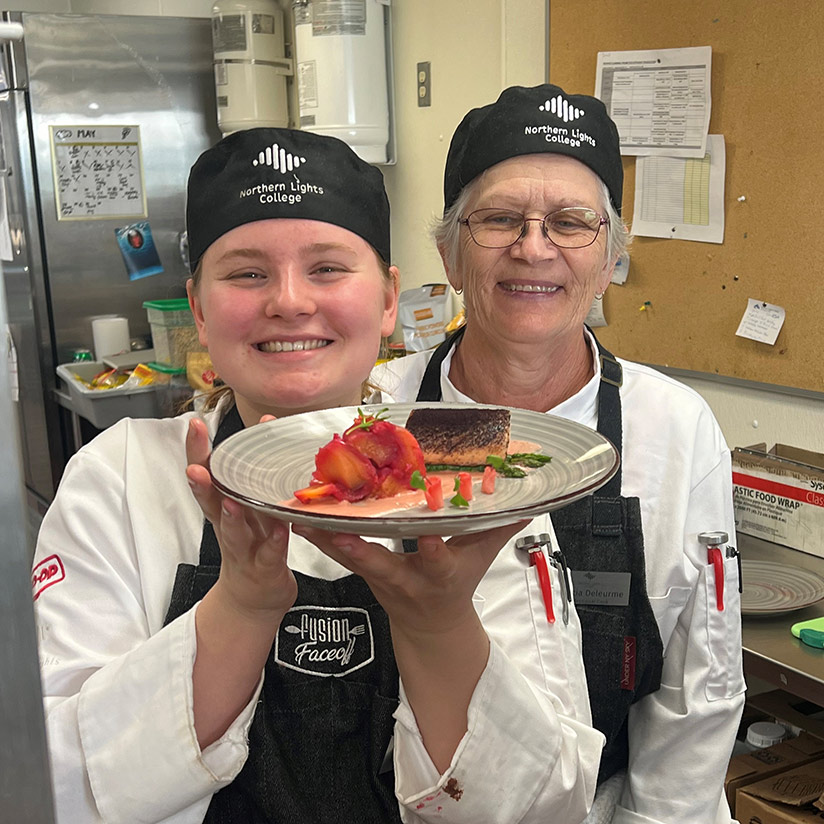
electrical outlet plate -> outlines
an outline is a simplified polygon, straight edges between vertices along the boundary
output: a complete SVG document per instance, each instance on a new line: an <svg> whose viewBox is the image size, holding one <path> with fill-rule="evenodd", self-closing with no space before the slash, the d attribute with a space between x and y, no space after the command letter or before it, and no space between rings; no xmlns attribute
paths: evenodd
<svg viewBox="0 0 824 824"><path fill-rule="evenodd" d="M427 107L431 106L431 65L429 61L417 63L417 99L419 107Z"/></svg>

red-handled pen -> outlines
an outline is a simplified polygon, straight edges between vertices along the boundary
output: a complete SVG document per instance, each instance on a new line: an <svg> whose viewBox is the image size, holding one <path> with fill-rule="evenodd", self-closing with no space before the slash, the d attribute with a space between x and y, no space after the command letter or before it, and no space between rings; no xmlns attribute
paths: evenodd
<svg viewBox="0 0 824 824"><path fill-rule="evenodd" d="M712 565L714 572L716 596L716 604L718 611L724 611L724 555L722 547L728 539L727 533L721 532L707 532L698 535L699 540L707 546L707 553L708 563Z"/></svg>
<svg viewBox="0 0 824 824"><path fill-rule="evenodd" d="M708 547L708 563L712 564L714 569L716 596L716 602L718 611L724 611L724 563L722 553L720 547Z"/></svg>
<svg viewBox="0 0 824 824"><path fill-rule="evenodd" d="M530 558L530 565L536 568L548 623L555 623L551 582L546 558L542 550L542 545L549 544L551 540L549 534L542 534L538 536L526 536L516 541L516 548L528 551Z"/></svg>
<svg viewBox="0 0 824 824"><path fill-rule="evenodd" d="M548 623L555 623L552 596L552 591L547 562L542 550L539 548L530 552L530 564L536 567L545 607Z"/></svg>

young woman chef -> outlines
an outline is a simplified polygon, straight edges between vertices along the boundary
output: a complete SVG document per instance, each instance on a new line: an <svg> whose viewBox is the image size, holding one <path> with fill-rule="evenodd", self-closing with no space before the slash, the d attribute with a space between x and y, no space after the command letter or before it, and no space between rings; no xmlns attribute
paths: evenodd
<svg viewBox="0 0 824 824"><path fill-rule="evenodd" d="M405 554L337 535L323 554L289 526L218 495L205 468L211 447L262 418L359 403L381 339L394 328L399 272L389 265L389 208L380 173L335 139L289 130L258 129L232 134L203 154L190 172L187 223L193 274L187 288L199 335L227 387L206 412L159 420L122 420L72 457L40 532L33 577L58 822L282 822L286 824L409 822L580 822L591 800L603 736L590 726L577 620L535 628L554 668L544 673L490 641L480 617L496 603L474 603L473 593L497 552L523 524L449 540L421 538L418 553ZM364 577L349 574L346 566L364 566Z"/></svg>

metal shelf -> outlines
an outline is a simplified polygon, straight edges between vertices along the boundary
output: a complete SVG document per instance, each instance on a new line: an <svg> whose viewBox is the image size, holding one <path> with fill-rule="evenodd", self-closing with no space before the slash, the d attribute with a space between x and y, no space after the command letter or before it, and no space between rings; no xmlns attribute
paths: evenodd
<svg viewBox="0 0 824 824"><path fill-rule="evenodd" d="M790 633L791 626L798 622L824 616L824 600L816 604L784 615L765 617L743 616L742 626L744 671L746 676L757 677L799 697L824 706L824 651L804 644ZM744 560L767 560L808 569L824 577L824 559L796 550L745 535L738 535L738 547Z"/></svg>

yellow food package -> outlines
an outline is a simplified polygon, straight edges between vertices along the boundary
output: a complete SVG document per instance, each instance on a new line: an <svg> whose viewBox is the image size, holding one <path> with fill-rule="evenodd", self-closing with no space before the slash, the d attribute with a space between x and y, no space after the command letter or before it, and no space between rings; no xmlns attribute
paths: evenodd
<svg viewBox="0 0 824 824"><path fill-rule="evenodd" d="M215 371L210 357L208 352L188 352L186 356L186 374L189 385L196 391L207 391L220 384L220 380Z"/></svg>

